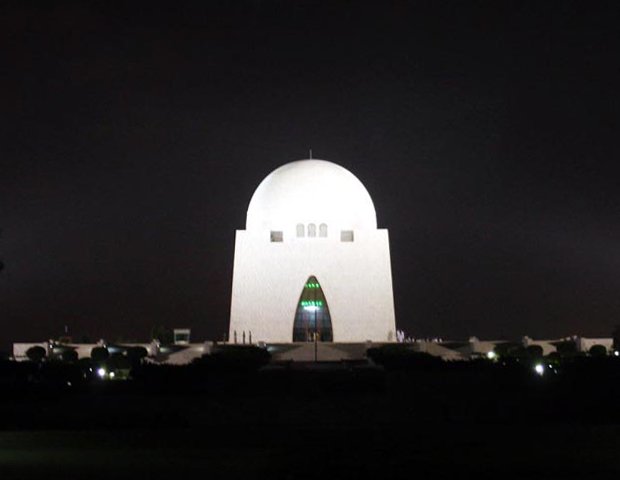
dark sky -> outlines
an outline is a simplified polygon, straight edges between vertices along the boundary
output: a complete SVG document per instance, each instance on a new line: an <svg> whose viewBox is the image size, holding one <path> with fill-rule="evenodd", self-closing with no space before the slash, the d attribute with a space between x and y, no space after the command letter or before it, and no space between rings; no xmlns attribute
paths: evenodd
<svg viewBox="0 0 620 480"><path fill-rule="evenodd" d="M247 204L259 181L278 165L307 156L307 150L349 168L367 187L374 200L380 227L389 228L398 326L412 336L485 337L608 335L620 319L620 190L619 186L620 20L612 2L443 2L277 1L123 2L3 2L0 8L0 162L0 257L6 265L0 276L0 348L16 340L37 340L59 335L66 323L75 337L148 340L152 325L191 326L195 339L218 338L227 330L235 229L244 229Z"/></svg>

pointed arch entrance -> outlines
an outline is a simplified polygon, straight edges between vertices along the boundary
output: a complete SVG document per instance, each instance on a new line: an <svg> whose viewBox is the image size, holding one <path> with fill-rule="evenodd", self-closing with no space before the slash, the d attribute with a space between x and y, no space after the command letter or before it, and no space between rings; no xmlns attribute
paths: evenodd
<svg viewBox="0 0 620 480"><path fill-rule="evenodd" d="M316 277L310 276L304 286L297 307L295 315L293 331L293 342L309 342L314 341L316 335L317 341L328 342L333 342L333 336L331 319L327 302L323 291Z"/></svg>

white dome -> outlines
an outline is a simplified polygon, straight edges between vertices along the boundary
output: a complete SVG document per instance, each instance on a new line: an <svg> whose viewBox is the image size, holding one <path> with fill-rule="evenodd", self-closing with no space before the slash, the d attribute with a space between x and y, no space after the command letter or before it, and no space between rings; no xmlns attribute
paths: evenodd
<svg viewBox="0 0 620 480"><path fill-rule="evenodd" d="M291 230L298 224L314 223L318 225L324 223L330 228L355 230L360 229L376 229L376 213L371 197L362 183L348 170L336 164L324 160L311 159L295 161L284 165L271 172L260 184L252 197L247 211L246 230Z"/></svg>

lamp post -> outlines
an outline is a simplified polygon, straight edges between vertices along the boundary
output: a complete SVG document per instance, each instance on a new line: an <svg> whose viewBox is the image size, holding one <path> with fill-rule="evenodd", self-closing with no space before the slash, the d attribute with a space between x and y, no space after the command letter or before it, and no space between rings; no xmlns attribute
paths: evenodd
<svg viewBox="0 0 620 480"><path fill-rule="evenodd" d="M311 331L313 335L312 340L314 343L314 361L318 362L318 344L320 336L320 329L318 325L318 311L323 302L321 300L317 300L317 289L319 288L318 283L308 283L305 287L312 290L306 298L307 299L300 301L305 312L304 315L304 323L306 326L306 341L310 340L308 337ZM308 323L313 313L314 325L310 331Z"/></svg>
<svg viewBox="0 0 620 480"><path fill-rule="evenodd" d="M318 307L315 306L314 311L314 324L315 322L314 329L314 358L315 364L318 360L318 332L317 317L317 313Z"/></svg>

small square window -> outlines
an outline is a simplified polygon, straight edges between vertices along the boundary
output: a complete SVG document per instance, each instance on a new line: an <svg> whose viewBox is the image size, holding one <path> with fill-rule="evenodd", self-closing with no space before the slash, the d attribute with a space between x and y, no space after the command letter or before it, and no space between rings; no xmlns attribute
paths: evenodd
<svg viewBox="0 0 620 480"><path fill-rule="evenodd" d="M354 240L354 232L351 230L342 230L341 233L341 241L344 242L353 242Z"/></svg>
<svg viewBox="0 0 620 480"><path fill-rule="evenodd" d="M283 232L281 231L271 231L270 238L271 242L283 242Z"/></svg>

